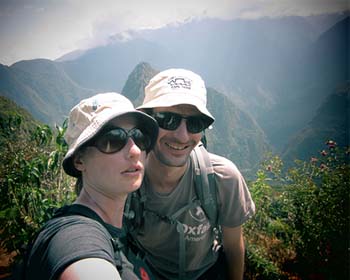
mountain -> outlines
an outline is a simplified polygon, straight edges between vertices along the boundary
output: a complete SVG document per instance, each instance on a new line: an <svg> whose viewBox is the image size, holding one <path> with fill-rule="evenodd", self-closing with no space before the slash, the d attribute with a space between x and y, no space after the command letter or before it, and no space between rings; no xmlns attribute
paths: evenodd
<svg viewBox="0 0 350 280"><path fill-rule="evenodd" d="M349 22L350 18L348 17L336 24L320 36L303 52L296 56L292 63L286 64L284 78L284 82L278 86L279 95L274 105L267 111L260 115L258 121L268 136L270 141L278 150L282 150L290 138L301 129L315 116L317 110L321 105L324 99L328 96L333 93L335 89L345 83L349 78L348 65L349 67Z"/></svg>
<svg viewBox="0 0 350 280"><path fill-rule="evenodd" d="M121 93L126 96L132 101L135 106L138 106L142 104L144 97L144 90L146 86L149 82L152 77L156 75L159 71L152 68L150 64L145 62L140 62L134 69L130 74L123 88Z"/></svg>
<svg viewBox="0 0 350 280"><path fill-rule="evenodd" d="M141 61L146 61L158 69L163 69L175 67L188 68L200 74L208 84L219 91L229 95L233 95L237 101L255 116L260 112L267 109L274 104L275 82L284 80L280 76L285 74L285 67L297 54L302 52L311 43L315 36L314 27L303 17L287 17L276 19L265 18L254 20L222 20L216 19L194 20L181 25L169 25L162 28L130 32L128 41L116 35L108 45L95 48L87 51L76 59L62 62L65 71L75 81L82 86L99 90L111 90L120 91L133 67Z"/></svg>
<svg viewBox="0 0 350 280"><path fill-rule="evenodd" d="M85 54L86 50L74 50L74 51L67 53L55 60L57 62L69 61L74 60Z"/></svg>
<svg viewBox="0 0 350 280"><path fill-rule="evenodd" d="M227 96L211 88L207 88L208 100L208 109L213 114L216 119L211 129L206 132L208 147L209 151L213 152L226 157L230 159L238 165L243 172L251 172L262 159L266 152L270 149L265 134L253 118L248 113L241 109ZM130 75L123 89L122 93L133 101L136 106L141 104L144 98L144 88L152 77L159 72L151 67L149 63L140 63L135 68Z"/></svg>
<svg viewBox="0 0 350 280"><path fill-rule="evenodd" d="M147 61L157 66L157 61L165 60L168 56L167 51L163 48L152 42L141 39L134 39L136 40L118 42L86 51L82 56L74 60L66 61L59 63L70 77L70 78L80 85L84 87L100 91L115 91L120 92L128 76L135 66L142 61Z"/></svg>
<svg viewBox="0 0 350 280"><path fill-rule="evenodd" d="M287 161L292 161L296 159L309 160L312 156L316 156L326 147L325 143L330 140L335 141L339 147L349 147L349 131L350 127L349 123L350 117L350 81L341 86L332 94L326 98L318 110L315 116L308 125L292 138L283 154L283 158Z"/></svg>
<svg viewBox="0 0 350 280"><path fill-rule="evenodd" d="M335 25L337 23L350 16L350 10L346 11L345 11L338 13L331 13L307 16L306 19L312 26L316 35L318 36L323 33L327 31L330 27Z"/></svg>
<svg viewBox="0 0 350 280"><path fill-rule="evenodd" d="M92 90L86 89L81 87L71 80L60 66L60 65L49 60L39 59L35 60L17 62L10 67L0 65L0 93L14 101L19 105L31 112L36 119L46 123L52 124L63 121L68 114L68 110L81 99L93 94Z"/></svg>
<svg viewBox="0 0 350 280"><path fill-rule="evenodd" d="M271 147L264 132L252 116L238 106L227 96L211 88L207 88L208 98L208 108L215 118L215 121L212 128L206 132L208 150L231 159L244 172L255 170L268 151L271 151Z"/></svg>
<svg viewBox="0 0 350 280"><path fill-rule="evenodd" d="M223 20L215 19L193 20L184 24L170 25L157 29L146 29L139 31L131 31L125 36L114 36L108 45L86 51L75 59L60 63L72 80L85 87L105 91L120 91L133 67L141 61L146 61L158 69L178 67L191 69L202 76L207 85L231 97L238 106L250 114L263 129L269 141L280 152L288 142L290 137L300 130L313 117L323 98L330 94L339 83L344 82L344 68L347 64L343 58L348 56L346 42L349 16L343 14L305 17L264 18L253 20Z"/></svg>
<svg viewBox="0 0 350 280"><path fill-rule="evenodd" d="M0 94L9 98L32 113L35 118L50 124L63 121L70 108L80 100L97 92L108 91L117 91L127 95L137 106L142 102L144 86L157 71L172 67L181 67L191 69L202 76L208 88L208 104L217 120L213 129L208 132L209 146L211 150L230 157L242 167L251 166L260 160L262 152L269 142L271 148L278 152L292 149L291 139L314 119L322 103L341 85L348 80L349 50L348 46L349 16L329 16L321 28L318 24L324 20L322 17L307 18L303 17L265 18L254 20L219 20L215 19L193 20L184 24L170 25L154 30L131 31L123 37L115 35L109 44L80 52L71 53L57 61L39 59L19 62L9 67L0 65ZM303 145L298 145L294 151L297 155ZM329 22L336 23L329 27ZM212 148L209 143L216 143ZM142 60L148 62L139 64Z"/></svg>

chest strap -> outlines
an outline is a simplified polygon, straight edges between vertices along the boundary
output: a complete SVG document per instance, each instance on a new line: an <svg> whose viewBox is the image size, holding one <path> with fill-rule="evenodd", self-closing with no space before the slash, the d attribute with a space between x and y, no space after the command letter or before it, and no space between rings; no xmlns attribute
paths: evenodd
<svg viewBox="0 0 350 280"><path fill-rule="evenodd" d="M185 228L184 224L179 221L178 218L180 215L195 207L200 206L200 201L197 199L195 199L188 204L184 206L178 210L170 216L164 216L154 211L146 209L145 210L158 218L163 221L171 224L176 225L176 229L179 234L179 279L185 279L185 275L186 255L186 244L184 228Z"/></svg>

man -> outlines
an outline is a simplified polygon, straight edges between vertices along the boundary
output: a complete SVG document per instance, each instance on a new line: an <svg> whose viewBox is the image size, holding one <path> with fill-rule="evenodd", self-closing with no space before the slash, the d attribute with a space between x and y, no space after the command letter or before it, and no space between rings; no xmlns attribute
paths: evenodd
<svg viewBox="0 0 350 280"><path fill-rule="evenodd" d="M169 69L156 75L145 88L145 98L143 103L139 108L155 118L160 128L158 137L154 149L149 153L146 164L146 173L142 187L142 191L145 195L144 212L144 219L133 238L156 276L160 279L242 279L244 267L244 243L241 225L254 213L255 207L242 175L233 163L227 159L213 154L209 154L214 173L218 200L218 220L222 230L222 238L223 250L214 250L213 241L217 235L210 224L201 205L192 203L196 200L193 163L190 155L201 139L203 131L213 123L214 118L206 107L206 90L205 85L201 77L190 71L182 69ZM185 248L184 264L181 265L181 259L179 246ZM181 246L181 231L184 237L185 244ZM227 275L223 274L226 268Z"/></svg>

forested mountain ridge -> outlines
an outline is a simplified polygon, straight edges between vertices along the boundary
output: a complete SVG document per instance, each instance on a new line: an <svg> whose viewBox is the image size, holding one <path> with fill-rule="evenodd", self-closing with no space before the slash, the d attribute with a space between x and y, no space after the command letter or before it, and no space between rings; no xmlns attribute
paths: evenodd
<svg viewBox="0 0 350 280"><path fill-rule="evenodd" d="M337 143L337 146L344 147L349 146L349 136L350 104L350 82L349 82L338 87L332 95L328 96L317 112L314 118L297 134L291 139L282 155L285 160L289 162L296 159L304 160L308 160L312 154L316 156L325 148L324 144L328 141L333 141Z"/></svg>
<svg viewBox="0 0 350 280"><path fill-rule="evenodd" d="M294 151L296 155L300 155L299 151L304 149L302 145L298 147L294 137L308 125L317 115L317 111L326 99L348 80L347 60L343 57L349 57L347 36L349 17L346 17L321 33L315 35L314 26L304 18L287 17L281 19L241 20L227 21L211 20L195 21L176 26L168 26L155 30L149 30L133 33L129 41L116 39L111 44L82 52L69 60L61 61L54 61L39 59L18 62L9 67L0 65L0 92L27 110L37 119L51 125L62 122L68 114L70 109L81 99L103 91L120 91L127 96L138 106L142 101L144 86L156 72L173 67L188 68L202 75L208 88L208 105L217 119L213 129L208 131L209 143L213 143L212 151L228 156L242 168L255 166L266 150L281 152ZM319 144L317 137L312 137L310 145Z"/></svg>
<svg viewBox="0 0 350 280"><path fill-rule="evenodd" d="M49 60L43 59L37 59L35 60L21 61L14 64L11 67L0 65L0 91L2 95L16 102L17 104L26 109L37 119L48 124L61 123L68 114L70 108L72 107L81 99L91 95L94 91L89 89L83 88L72 81L59 64Z"/></svg>
<svg viewBox="0 0 350 280"><path fill-rule="evenodd" d="M208 86L232 98L235 104L250 114L264 131L275 152L282 152L292 137L300 131L314 116L326 97L334 92L337 87L348 79L348 62L345 58L350 57L348 44L349 16L345 14L343 16L333 17L286 17L277 19L265 18L254 20L238 20L226 21L211 19L200 21L191 21L181 25L171 25L160 29L131 32L126 36L115 36L109 45L88 51L75 60L63 62L63 68L73 63L84 80L92 75L102 75L103 79L99 80L98 87L103 88L107 85L116 89L122 88L119 77L127 77L140 58L160 70L172 67L188 68L200 74ZM108 60L106 54L113 54L114 60ZM88 63L95 66L87 68ZM109 81L103 85L104 78ZM102 68L108 69L102 74ZM84 78L84 70L88 73Z"/></svg>

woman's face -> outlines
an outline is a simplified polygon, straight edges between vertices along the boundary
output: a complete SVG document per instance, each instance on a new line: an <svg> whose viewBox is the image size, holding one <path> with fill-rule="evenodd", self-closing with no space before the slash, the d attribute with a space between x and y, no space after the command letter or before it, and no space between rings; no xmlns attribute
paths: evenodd
<svg viewBox="0 0 350 280"><path fill-rule="evenodd" d="M113 198L117 196L124 196L140 187L144 173L144 164L146 156L146 151L142 151L139 146L136 145L133 139L129 137L124 147L119 151L112 153L106 153L102 152L95 146L89 146L85 148L80 156L76 158L75 163L76 168L82 172L84 188L91 188L100 193L108 197ZM129 117L123 117L112 120L108 125L108 126L122 128L127 132L137 127L136 122ZM107 148L105 151L110 152ZM104 147L108 148L108 144Z"/></svg>

